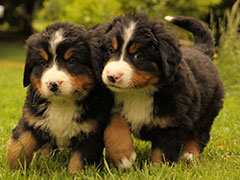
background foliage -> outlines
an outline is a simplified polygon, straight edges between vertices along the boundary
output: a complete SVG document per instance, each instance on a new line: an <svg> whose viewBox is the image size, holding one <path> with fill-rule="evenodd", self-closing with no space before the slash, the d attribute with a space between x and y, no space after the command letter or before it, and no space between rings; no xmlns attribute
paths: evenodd
<svg viewBox="0 0 240 180"><path fill-rule="evenodd" d="M0 18L0 30L21 32L21 33L29 35L29 34L33 33L32 24L33 19L33 15L35 8L34 9L35 6L42 7L41 4L42 0L0 0L0 5L4 5L5 11L3 18Z"/></svg>
<svg viewBox="0 0 240 180"><path fill-rule="evenodd" d="M222 71L222 79L225 80L225 88L232 89L236 89L240 90L240 74L239 76L240 68L240 6L239 8L240 1L238 0L234 5L231 10L229 9L225 10L224 16L223 19L220 19L218 24L218 28L220 32L221 35L217 49L220 57L224 57L225 58L220 58L217 62L217 64Z"/></svg>
<svg viewBox="0 0 240 180"><path fill-rule="evenodd" d="M197 17L208 22L210 11L212 11L216 18L221 17L226 7L231 7L236 0L203 0L199 1L193 0L120 0L20 0L1 0L0 4L5 5L5 16L1 19L0 17L0 31L9 31L20 32L27 35L33 33L33 30L38 32L44 29L48 24L59 20L64 21L68 20L77 23L82 24L88 27L94 24L104 22L109 20L114 16L123 14L127 12L133 12L141 10L148 12L151 18L161 18L166 15L185 15Z"/></svg>
<svg viewBox="0 0 240 180"><path fill-rule="evenodd" d="M114 16L123 14L127 12L133 12L141 10L148 12L151 17L157 18L162 17L166 15L189 15L194 16L198 18L204 18L209 11L209 7L220 3L222 0L203 0L199 1L191 0L136 0L132 1L126 0L45 0L43 6L42 10L36 14L36 22L49 22L59 20L66 21L66 20L85 25L86 26L90 26L97 23L101 23L109 20ZM36 26L38 30L41 26Z"/></svg>

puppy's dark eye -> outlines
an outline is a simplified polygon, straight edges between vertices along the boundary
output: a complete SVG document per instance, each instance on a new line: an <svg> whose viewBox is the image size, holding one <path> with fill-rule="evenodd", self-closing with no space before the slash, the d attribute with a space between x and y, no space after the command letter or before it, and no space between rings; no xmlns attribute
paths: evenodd
<svg viewBox="0 0 240 180"><path fill-rule="evenodd" d="M76 64L76 59L72 58L71 57L68 61L68 63L72 65Z"/></svg>
<svg viewBox="0 0 240 180"><path fill-rule="evenodd" d="M108 50L108 54L110 55L114 53L115 53L115 49L112 47L111 46Z"/></svg>
<svg viewBox="0 0 240 180"><path fill-rule="evenodd" d="M136 60L140 59L142 56L142 54L140 52L136 52L138 53L135 53L133 58Z"/></svg>
<svg viewBox="0 0 240 180"><path fill-rule="evenodd" d="M47 67L47 62L45 60L41 60L43 61L40 61L40 66L44 68Z"/></svg>

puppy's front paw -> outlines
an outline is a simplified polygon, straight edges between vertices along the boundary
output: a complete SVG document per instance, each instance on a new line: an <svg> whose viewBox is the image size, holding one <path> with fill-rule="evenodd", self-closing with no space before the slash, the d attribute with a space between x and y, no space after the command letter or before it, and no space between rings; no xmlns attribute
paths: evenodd
<svg viewBox="0 0 240 180"><path fill-rule="evenodd" d="M41 149L40 149L36 152L41 153L45 156L51 155L50 154L50 153L52 149L52 145L50 143L44 144Z"/></svg>
<svg viewBox="0 0 240 180"><path fill-rule="evenodd" d="M183 154L183 159L188 162L190 162L194 160L195 158L195 157L192 153L186 152Z"/></svg>
<svg viewBox="0 0 240 180"><path fill-rule="evenodd" d="M72 152L69 164L69 172L71 173L75 173L79 171L82 171L83 169L83 164L81 156L81 153L79 151L75 151L73 152Z"/></svg>
<svg viewBox="0 0 240 180"><path fill-rule="evenodd" d="M198 160L200 155L200 149L198 143L199 142L195 139L189 141L185 144L183 154L183 157L182 155L183 161L184 160L188 163L190 163L195 160Z"/></svg>
<svg viewBox="0 0 240 180"><path fill-rule="evenodd" d="M136 158L136 154L133 145L133 139L132 139L129 126L125 120L121 116L117 115L113 115L110 125L105 129L104 136L104 143L107 151L111 159L115 162L118 167L126 168L130 168L135 160Z"/></svg>
<svg viewBox="0 0 240 180"><path fill-rule="evenodd" d="M126 169L131 167L134 162L135 161L137 156L133 146L134 145L130 144L124 146L124 144L125 143L114 146L107 146L106 149L110 157L115 163L118 167Z"/></svg>
<svg viewBox="0 0 240 180"><path fill-rule="evenodd" d="M135 151L134 151L129 155L131 156L124 156L124 157L120 159L118 166L118 167L126 169L131 167L134 162L135 161L137 156Z"/></svg>
<svg viewBox="0 0 240 180"><path fill-rule="evenodd" d="M29 163L30 165L31 159L32 161L34 151L37 150L38 146L36 139L35 139L30 131L24 131L18 139L14 139L12 135L7 144L7 148L6 157L9 163L10 170L11 169L18 168L20 167L19 162L20 161L23 166L25 159L28 166Z"/></svg>

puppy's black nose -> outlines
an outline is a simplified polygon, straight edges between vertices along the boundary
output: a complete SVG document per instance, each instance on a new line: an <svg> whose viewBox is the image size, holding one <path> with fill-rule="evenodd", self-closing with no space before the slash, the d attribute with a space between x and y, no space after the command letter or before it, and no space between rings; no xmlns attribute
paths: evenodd
<svg viewBox="0 0 240 180"><path fill-rule="evenodd" d="M50 91L55 92L58 90L58 86L56 82L50 82L49 85L49 87L48 87Z"/></svg>
<svg viewBox="0 0 240 180"><path fill-rule="evenodd" d="M116 81L114 77L112 76L107 76L108 80L113 83L117 82Z"/></svg>
<svg viewBox="0 0 240 180"><path fill-rule="evenodd" d="M122 72L114 71L111 72L107 71L107 78L111 83L115 83L120 81L123 75L123 73Z"/></svg>

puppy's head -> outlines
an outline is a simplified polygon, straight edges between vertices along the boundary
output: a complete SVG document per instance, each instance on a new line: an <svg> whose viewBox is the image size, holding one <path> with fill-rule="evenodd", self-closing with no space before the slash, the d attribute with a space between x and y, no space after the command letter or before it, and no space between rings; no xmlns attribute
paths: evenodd
<svg viewBox="0 0 240 180"><path fill-rule="evenodd" d="M178 44L171 33L164 27L164 23L160 21L153 21L149 20L146 14L141 12L142 13L132 14L115 18L113 22L110 26L104 37L102 49L105 51L105 55L103 64L102 79L105 84L113 91L117 91L142 88L152 85L158 84L159 81L168 81L172 78L181 59L181 53L179 49Z"/></svg>
<svg viewBox="0 0 240 180"><path fill-rule="evenodd" d="M92 75L91 67L89 59L90 58L89 47L85 35L86 31L83 27L70 23L65 22L63 23L59 22L46 27L48 28L40 34L31 35L27 41L27 54L23 82L25 87L30 84L37 89L42 96L46 98L65 96L77 96L79 97L86 94L93 86L94 82Z"/></svg>

